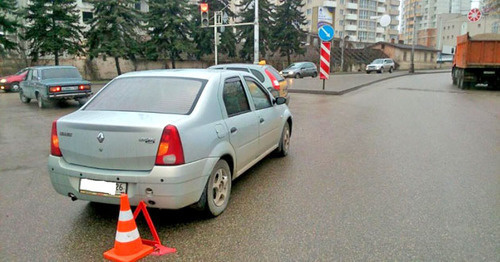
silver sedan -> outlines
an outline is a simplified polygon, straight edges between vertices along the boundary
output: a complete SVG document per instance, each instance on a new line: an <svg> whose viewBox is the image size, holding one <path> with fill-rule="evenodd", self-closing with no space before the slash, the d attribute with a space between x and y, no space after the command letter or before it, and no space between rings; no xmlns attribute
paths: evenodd
<svg viewBox="0 0 500 262"><path fill-rule="evenodd" d="M160 70L128 73L114 79L96 94L90 101L77 111L54 121L52 126L51 151L48 161L48 167L52 184L57 192L74 200L80 199L96 202L119 204L119 194L127 193L133 206L143 200L151 207L177 209L192 205L204 210L212 216L217 216L225 210L230 197L232 181L270 153L285 157L288 153L292 126L292 116L283 97L274 98L250 73L231 71L185 69L181 70Z"/></svg>

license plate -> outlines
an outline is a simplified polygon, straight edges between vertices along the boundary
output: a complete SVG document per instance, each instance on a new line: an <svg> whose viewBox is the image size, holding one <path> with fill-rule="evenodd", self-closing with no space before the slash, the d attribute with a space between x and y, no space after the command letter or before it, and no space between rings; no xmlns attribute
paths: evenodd
<svg viewBox="0 0 500 262"><path fill-rule="evenodd" d="M77 90L78 88L78 86L65 86L67 87L62 87L62 91L68 91Z"/></svg>
<svg viewBox="0 0 500 262"><path fill-rule="evenodd" d="M113 182L101 181L86 179L81 178L80 183L80 193L95 195L104 196L109 196L118 197L122 194L127 193L127 183L119 182Z"/></svg>

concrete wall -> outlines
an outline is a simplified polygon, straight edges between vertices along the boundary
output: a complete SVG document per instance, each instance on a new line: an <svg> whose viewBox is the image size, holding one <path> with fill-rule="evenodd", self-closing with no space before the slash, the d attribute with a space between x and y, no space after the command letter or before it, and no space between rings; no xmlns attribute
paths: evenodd
<svg viewBox="0 0 500 262"><path fill-rule="evenodd" d="M398 69L405 70L410 68L411 62L411 49L405 49L397 48L391 45L384 45L382 49L382 44L378 44L373 47L375 49L379 49L383 51L387 56L391 58L399 65ZM439 68L436 62L437 56L437 51L419 50L415 50L414 55L414 65L415 69L430 69Z"/></svg>

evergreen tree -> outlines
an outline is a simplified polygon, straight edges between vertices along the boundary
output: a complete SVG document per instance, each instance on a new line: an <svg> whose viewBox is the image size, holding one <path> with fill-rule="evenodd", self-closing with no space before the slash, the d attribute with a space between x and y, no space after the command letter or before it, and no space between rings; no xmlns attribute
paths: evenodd
<svg viewBox="0 0 500 262"><path fill-rule="evenodd" d="M1 31L0 38L0 55L4 55L7 50L11 50L16 48L16 43L8 39L7 35L11 34L16 33L17 29L20 25L17 21L16 2L15 0L0 0L0 33Z"/></svg>
<svg viewBox="0 0 500 262"><path fill-rule="evenodd" d="M157 57L166 57L170 58L172 64L172 68L175 68L175 61L180 58L180 54L189 51L193 49L193 43L188 39L190 31L188 17L187 15L189 12L188 0L179 0L175 1L167 0L149 0L149 12L147 15L147 23L148 25L151 45L150 46L155 48L149 50Z"/></svg>
<svg viewBox="0 0 500 262"><path fill-rule="evenodd" d="M140 13L134 9L135 0L108 0L104 1L98 0L91 0L94 6L93 11L94 16L90 23L91 27L87 34L87 45L90 57L92 59L100 55L109 56L114 58L118 76L122 73L119 62L119 58L134 59L136 54L138 53L140 36L138 32L140 28L141 18Z"/></svg>
<svg viewBox="0 0 500 262"><path fill-rule="evenodd" d="M270 46L273 41L273 37L272 28L274 24L272 17L275 17L274 9L276 7L267 0L259 0L259 49L261 57L266 57L266 53L271 49ZM254 50L254 26L242 26L239 30L238 37L240 41L244 39L245 41L239 53L240 57L248 61L252 61ZM238 6L245 10L239 14L243 23L254 22L255 16L254 0L243 0Z"/></svg>
<svg viewBox="0 0 500 262"><path fill-rule="evenodd" d="M305 16L301 11L304 5L301 0L287 0L277 7L276 21L276 26L274 27L275 45L275 49L280 51L281 56L286 56L288 64L292 63L290 57L293 54L305 54L305 49L301 47L301 43L306 39L306 32L300 27L306 24L306 20Z"/></svg>
<svg viewBox="0 0 500 262"><path fill-rule="evenodd" d="M79 24L80 16L76 8L76 1L72 0L33 0L27 7L24 17L28 25L25 32L24 39L28 41L30 50L31 48L30 56L36 61L40 55L54 54L55 65L59 65L59 56L66 52L70 54L78 54L83 51L81 44L82 28Z"/></svg>

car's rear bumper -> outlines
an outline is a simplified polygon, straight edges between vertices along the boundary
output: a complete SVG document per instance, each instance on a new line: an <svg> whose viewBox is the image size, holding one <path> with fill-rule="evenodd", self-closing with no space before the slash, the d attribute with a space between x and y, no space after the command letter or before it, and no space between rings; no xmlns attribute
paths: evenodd
<svg viewBox="0 0 500 262"><path fill-rule="evenodd" d="M49 156L48 167L51 181L54 188L58 193L67 196L72 193L76 198L89 201L112 204L119 204L120 201L118 197L93 195L81 193L79 189L80 185L80 180L83 178L101 181L114 182L122 182L127 183L127 192L131 205L138 205L140 201L144 200L151 207L171 209L178 209L195 203L199 200L204 189L209 176L218 159L214 158L208 158L178 166L154 166L152 170L146 171L131 171L109 170L99 169L75 165L67 162L61 157ZM149 194L145 193L147 189L153 192Z"/></svg>
<svg viewBox="0 0 500 262"><path fill-rule="evenodd" d="M80 98L85 98L91 96L92 93L90 92L79 92L77 93L52 93L48 95L48 98L51 99L55 99Z"/></svg>

